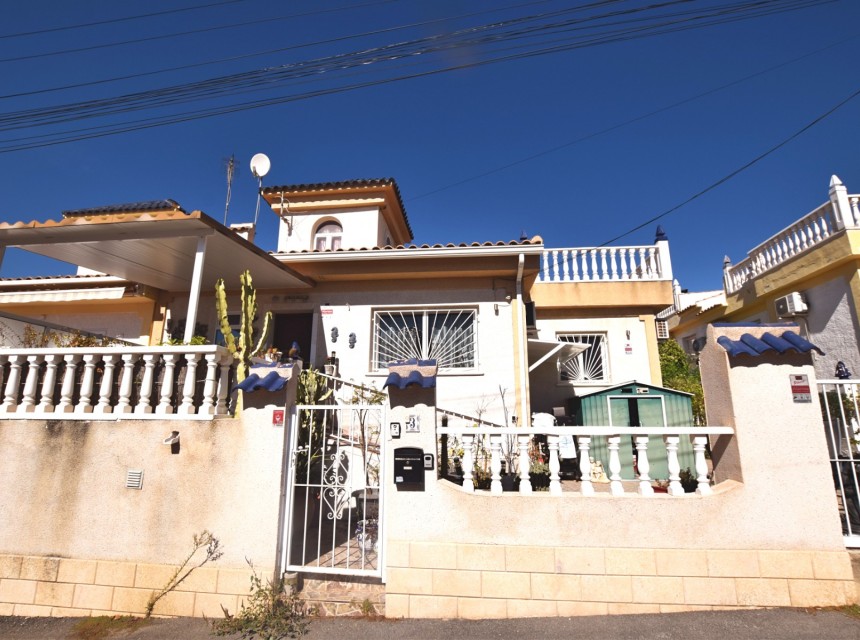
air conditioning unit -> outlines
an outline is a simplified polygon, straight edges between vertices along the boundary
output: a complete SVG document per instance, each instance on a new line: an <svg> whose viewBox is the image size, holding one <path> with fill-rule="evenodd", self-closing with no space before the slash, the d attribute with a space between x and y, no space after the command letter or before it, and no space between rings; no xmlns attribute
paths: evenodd
<svg viewBox="0 0 860 640"><path fill-rule="evenodd" d="M799 292L793 292L785 296L778 298L775 302L776 313L780 318L796 316L807 312L808 308L802 296Z"/></svg>

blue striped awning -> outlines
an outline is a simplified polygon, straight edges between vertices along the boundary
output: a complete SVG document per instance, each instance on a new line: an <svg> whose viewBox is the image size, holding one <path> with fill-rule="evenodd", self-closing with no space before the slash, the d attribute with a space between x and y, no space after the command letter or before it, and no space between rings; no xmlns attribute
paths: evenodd
<svg viewBox="0 0 860 640"><path fill-rule="evenodd" d="M772 351L782 354L792 350L798 353L807 353L814 350L821 355L825 355L822 350L795 332L786 330L779 337L769 332L765 333L758 338L748 333L742 335L739 340L732 340L724 335L717 338L717 343L727 351L730 356L746 355L757 357Z"/></svg>

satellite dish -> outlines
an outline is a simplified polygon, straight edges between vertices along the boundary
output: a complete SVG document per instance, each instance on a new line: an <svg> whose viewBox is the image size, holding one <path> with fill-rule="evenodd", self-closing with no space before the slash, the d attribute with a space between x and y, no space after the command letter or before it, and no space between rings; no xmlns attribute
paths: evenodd
<svg viewBox="0 0 860 640"><path fill-rule="evenodd" d="M258 153L253 156L250 162L250 167L253 175L259 179L265 176L269 171L271 167L271 163L268 157L262 153Z"/></svg>

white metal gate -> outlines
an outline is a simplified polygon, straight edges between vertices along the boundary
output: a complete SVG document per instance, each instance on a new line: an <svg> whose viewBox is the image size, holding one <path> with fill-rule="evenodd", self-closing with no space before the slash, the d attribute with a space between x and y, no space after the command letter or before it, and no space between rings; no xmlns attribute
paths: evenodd
<svg viewBox="0 0 860 640"><path fill-rule="evenodd" d="M860 472L860 415L858 411L858 394L860 394L860 380L818 380L818 389L821 402L823 422L827 439L832 472L835 486L846 547L860 547L860 483L858 479Z"/></svg>
<svg viewBox="0 0 860 640"><path fill-rule="evenodd" d="M297 405L291 432L286 508L287 526L285 531L286 569L290 571L382 577L383 535L384 439L381 435L384 418L384 405Z"/></svg>

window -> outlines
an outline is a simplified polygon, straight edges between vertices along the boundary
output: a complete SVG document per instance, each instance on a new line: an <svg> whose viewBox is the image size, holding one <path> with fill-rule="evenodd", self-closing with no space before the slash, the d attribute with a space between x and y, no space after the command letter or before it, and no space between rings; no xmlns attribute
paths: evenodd
<svg viewBox="0 0 860 640"><path fill-rule="evenodd" d="M324 251L329 250L333 251L341 248L342 236L342 226L336 222L331 221L324 223L317 229L314 246L315 250L320 251Z"/></svg>
<svg viewBox="0 0 860 640"><path fill-rule="evenodd" d="M390 362L402 361L410 358L427 359L436 359L440 370L471 369L476 366L476 311L467 309L447 309L443 310L421 310L377 311L374 318L373 370L385 369Z"/></svg>
<svg viewBox="0 0 860 640"><path fill-rule="evenodd" d="M602 381L608 380L608 364L606 360L606 334L594 333L572 333L558 335L558 340L564 342L572 342L588 344L588 348L578 355L559 363L560 378L562 381L577 382Z"/></svg>

